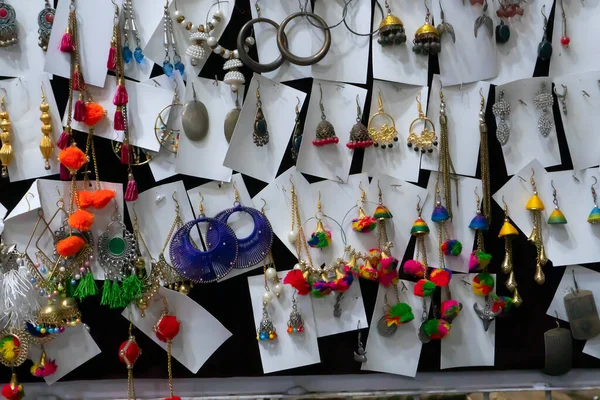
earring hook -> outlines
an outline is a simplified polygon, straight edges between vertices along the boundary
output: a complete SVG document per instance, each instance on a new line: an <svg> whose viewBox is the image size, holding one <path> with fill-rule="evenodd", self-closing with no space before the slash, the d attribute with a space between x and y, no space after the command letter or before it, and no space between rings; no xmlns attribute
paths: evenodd
<svg viewBox="0 0 600 400"><path fill-rule="evenodd" d="M295 97L297 98L297 103L295 107L295 111L297 115L300 111L299 112L300 101L299 97Z"/></svg>
<svg viewBox="0 0 600 400"><path fill-rule="evenodd" d="M320 99L319 104L322 115L322 119L324 119L325 114L324 113L323 96L323 92L321 83L319 83L320 97Z"/></svg>
<svg viewBox="0 0 600 400"><path fill-rule="evenodd" d="M260 199L264 202L262 203L264 203L262 207L261 208L261 213L264 214L265 214L265 211L267 203L265 199L263 198Z"/></svg>
<svg viewBox="0 0 600 400"><path fill-rule="evenodd" d="M234 181L233 180L232 185L234 189L235 200L234 201L234 205L239 205L240 203L240 197L239 192L237 188L236 182Z"/></svg>
<svg viewBox="0 0 600 400"><path fill-rule="evenodd" d="M361 110L359 97L358 93L356 97L357 113L357 118L360 119L361 117Z"/></svg>
<svg viewBox="0 0 600 400"><path fill-rule="evenodd" d="M548 19L545 13L545 4L544 4L541 9L541 13L544 18L544 25L547 25L548 21Z"/></svg>
<svg viewBox="0 0 600 400"><path fill-rule="evenodd" d="M421 206L421 202L422 200L420 196L420 195L417 195L418 199L418 203L416 208L418 212L419 218L421 215L422 210Z"/></svg>
<svg viewBox="0 0 600 400"><path fill-rule="evenodd" d="M505 217L508 213L508 206L506 202L505 201L504 195L502 195L502 201L504 205L504 207Z"/></svg>
<svg viewBox="0 0 600 400"><path fill-rule="evenodd" d="M200 215L204 215L204 209L203 205L204 199L203 195L200 193L197 194L201 197L200 198L199 209Z"/></svg>
<svg viewBox="0 0 600 400"><path fill-rule="evenodd" d="M33 193L29 192L27 193L26 194L25 199L27 203L28 207L28 212L32 210L31 209L30 203L28 197L28 196L32 196L32 198L35 198L35 195Z"/></svg>
<svg viewBox="0 0 600 400"><path fill-rule="evenodd" d="M578 292L579 292L579 289L577 281L575 275L575 271L576 270L572 269L572 276L575 288L575 291Z"/></svg>
<svg viewBox="0 0 600 400"><path fill-rule="evenodd" d="M0 88L4 93L4 94L1 99L0 97L0 102L4 103L4 100L7 95L7 91L4 87L0 87Z"/></svg>
<svg viewBox="0 0 600 400"><path fill-rule="evenodd" d="M192 85L193 94L194 102L198 101L197 100L197 97L195 87L193 82L191 83Z"/></svg>

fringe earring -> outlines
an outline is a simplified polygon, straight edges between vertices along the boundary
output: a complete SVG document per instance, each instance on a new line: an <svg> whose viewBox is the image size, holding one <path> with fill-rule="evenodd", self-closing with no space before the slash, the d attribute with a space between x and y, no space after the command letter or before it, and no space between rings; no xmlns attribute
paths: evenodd
<svg viewBox="0 0 600 400"><path fill-rule="evenodd" d="M528 239L529 241L535 245L537 253L536 262L536 271L533 279L540 285L544 284L545 278L542 268L548 261L545 252L542 231L542 219L541 212L544 211L545 207L538 194L534 178L535 170L532 169L532 174L530 180L533 190L533 194L526 205L526 209L531 212L533 219L533 229Z"/></svg>
<svg viewBox="0 0 600 400"><path fill-rule="evenodd" d="M137 343L135 337L132 332L133 325L130 321L128 339L121 344L118 355L121 362L126 365L128 372L128 400L135 400L136 398L133 371L134 364L143 352Z"/></svg>
<svg viewBox="0 0 600 400"><path fill-rule="evenodd" d="M505 284L507 289L512 292L513 296L511 302L515 307L519 307L523 301L519 293L516 280L514 276L513 256L512 247L512 241L517 238L519 234L517 230L510 222L508 215L508 207L503 198L504 208L504 223L498 235L499 238L504 238L505 244L505 256L501 266L503 273L509 275L508 279Z"/></svg>
<svg viewBox="0 0 600 400"><path fill-rule="evenodd" d="M153 329L158 340L167 343L167 363L169 386L169 397L163 400L182 400L179 396L174 396L172 369L172 340L179 334L181 323L174 315L169 314L167 299L163 297L164 309L160 318L155 325Z"/></svg>
<svg viewBox="0 0 600 400"><path fill-rule="evenodd" d="M4 95L0 100L0 140L2 144L0 151L0 162L2 166L1 175L2 178L8 178L8 171L7 169L14 159L14 154L11 142L12 142L12 124L9 118L9 114L6 109L5 99L7 92L5 88L0 88L4 91Z"/></svg>
<svg viewBox="0 0 600 400"><path fill-rule="evenodd" d="M439 179L440 173L438 173L435 187L436 195L436 202L432 213L431 220L437 224L439 253L439 267L445 269L445 260L444 256L459 256L462 251L462 243L455 239L451 239L446 224L452 218L448 209L442 205L439 187Z"/></svg>
<svg viewBox="0 0 600 400"><path fill-rule="evenodd" d="M442 88L440 86L440 113L439 117L440 127L440 144L438 168L438 174L442 174L442 183L444 194L444 203L451 220L452 218L452 203L451 174L456 175L449 148L448 121L446 110L446 105L443 94ZM456 193L457 197L456 202L458 206L458 181L455 179Z"/></svg>
<svg viewBox="0 0 600 400"><path fill-rule="evenodd" d="M362 187L362 182L359 183L359 188L361 192L360 200L357 202L358 212L358 216L352 220L352 229L357 232L367 233L373 231L377 226L377 220L375 217L367 216L363 208L365 204L366 200L366 193Z"/></svg>
<svg viewBox="0 0 600 400"><path fill-rule="evenodd" d="M49 113L49 106L44 90L43 83L41 87L42 96L42 100L41 104L39 108L41 112L40 120L42 123L41 132L42 130L43 136L39 145L40 151L45 161L45 170L50 170L50 166L49 161L52 156L54 149L54 145L50 136L52 133L52 121L51 117Z"/></svg>
<svg viewBox="0 0 600 400"><path fill-rule="evenodd" d="M596 224L600 223L600 208L598 208L597 201L597 197L596 192L594 187L597 183L597 179L594 175L593 178L595 181L591 188L592 198L593 196L594 207L590 213L588 217L587 222L591 224Z"/></svg>
<svg viewBox="0 0 600 400"><path fill-rule="evenodd" d="M315 219L317 219L317 225L316 230L312 233L310 238L307 242L310 247L322 249L330 246L332 242L332 236L330 231L325 230L322 220L323 220L324 214L322 210L321 199L321 194L319 190L318 195L317 212L315 215Z"/></svg>

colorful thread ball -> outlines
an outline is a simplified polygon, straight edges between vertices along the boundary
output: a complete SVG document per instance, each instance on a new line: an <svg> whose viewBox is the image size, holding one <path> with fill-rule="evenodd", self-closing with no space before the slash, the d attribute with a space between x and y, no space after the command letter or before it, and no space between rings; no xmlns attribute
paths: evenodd
<svg viewBox="0 0 600 400"><path fill-rule="evenodd" d="M457 256L461 254L462 250L462 243L459 241L455 239L450 239L452 240L447 240L442 243L441 248L444 254L444 255L451 256Z"/></svg>

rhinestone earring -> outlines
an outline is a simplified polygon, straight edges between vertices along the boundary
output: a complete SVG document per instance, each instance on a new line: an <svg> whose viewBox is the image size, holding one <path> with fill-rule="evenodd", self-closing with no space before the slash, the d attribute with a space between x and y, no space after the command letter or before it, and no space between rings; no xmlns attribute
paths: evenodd
<svg viewBox="0 0 600 400"><path fill-rule="evenodd" d="M534 102L536 107L542 110L542 113L538 121L538 129L540 133L543 137L547 137L550 133L554 126L554 123L548 110L552 108L554 101L553 97L551 93L546 92L546 83L542 81L541 86L541 91L537 93L534 98Z"/></svg>
<svg viewBox="0 0 600 400"><path fill-rule="evenodd" d="M510 116L511 108L511 104L504 100L504 96L505 94L504 90L500 90L499 99L495 103L492 108L493 113L495 117L499 118L496 134L498 140L502 146L506 145L509 139L510 135L510 130L508 125L506 122L506 117Z"/></svg>

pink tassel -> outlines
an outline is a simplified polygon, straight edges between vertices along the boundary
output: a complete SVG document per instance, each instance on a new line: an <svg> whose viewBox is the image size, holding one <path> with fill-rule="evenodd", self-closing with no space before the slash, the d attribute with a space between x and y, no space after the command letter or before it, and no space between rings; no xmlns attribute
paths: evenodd
<svg viewBox="0 0 600 400"><path fill-rule="evenodd" d="M61 40L60 49L61 52L69 53L73 53L75 50L75 46L72 35L71 34L68 29L67 30L63 35Z"/></svg>
<svg viewBox="0 0 600 400"><path fill-rule="evenodd" d="M127 104L128 102L128 94L123 81L119 80L114 97L113 98L113 104L117 106L122 106Z"/></svg>
<svg viewBox="0 0 600 400"><path fill-rule="evenodd" d="M75 104L74 111L73 119L77 121L81 122L85 119L86 111L86 106L82 99L81 98L77 100Z"/></svg>
<svg viewBox="0 0 600 400"><path fill-rule="evenodd" d="M109 54L107 62L107 69L111 71L114 71L116 68L116 48L114 47L110 47Z"/></svg>
<svg viewBox="0 0 600 400"><path fill-rule="evenodd" d="M124 131L125 127L124 118L122 110L120 106L118 106L114 116L114 130L120 131Z"/></svg>
<svg viewBox="0 0 600 400"><path fill-rule="evenodd" d="M71 176L69 170L62 164L60 164L60 179L65 181L70 180Z"/></svg>
<svg viewBox="0 0 600 400"><path fill-rule="evenodd" d="M63 150L69 145L70 137L70 135L65 131L63 131L60 136L58 141L57 142L57 147Z"/></svg>
<svg viewBox="0 0 600 400"><path fill-rule="evenodd" d="M138 191L137 184L134 178L132 173L129 173L128 178L128 182L125 194L124 199L128 202L134 201L138 199Z"/></svg>
<svg viewBox="0 0 600 400"><path fill-rule="evenodd" d="M78 67L76 67L72 77L72 82L73 90L76 91L81 91L81 86L83 86L82 79L82 77L79 71Z"/></svg>
<svg viewBox="0 0 600 400"><path fill-rule="evenodd" d="M122 145L120 155L121 163L127 165L130 163L130 150L129 145L127 140L125 140Z"/></svg>

